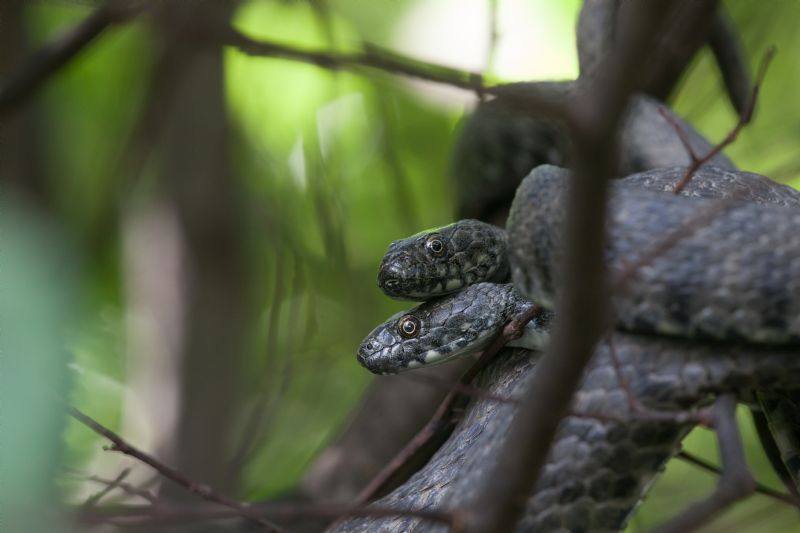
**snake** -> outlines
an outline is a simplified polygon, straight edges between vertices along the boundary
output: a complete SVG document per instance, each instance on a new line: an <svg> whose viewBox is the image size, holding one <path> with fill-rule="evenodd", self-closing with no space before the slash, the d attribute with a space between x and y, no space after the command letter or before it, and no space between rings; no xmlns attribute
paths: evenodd
<svg viewBox="0 0 800 533"><path fill-rule="evenodd" d="M729 289L738 278L714 273L707 256L735 249L743 260L729 266L735 275L743 268L754 279L761 279L765 265L753 258L777 257L798 247L791 231L800 215L789 207L800 204L800 194L759 175L711 167L702 168L684 192L692 201L665 193L685 171L678 167L636 174L612 186L609 262L613 271L632 259L668 227L676 227L719 197L748 198L715 215L709 225L682 239L675 247L677 256L664 264L668 267L691 259L712 279L653 264L643 282L646 288L669 280L672 274L703 282L691 288L706 299L719 290L747 304L754 297L761 302L788 298L789 305L766 306L789 314L774 316L766 312L753 324L743 326L740 320L725 313L710 314L727 324L693 323L693 312L663 299L672 295L685 304L679 291L646 295L644 299L662 297L660 305L670 313L641 313L641 295L631 299L624 294L613 303L618 315L639 314L633 330L672 335L674 340L625 333L615 344L632 368L629 378L645 400L656 398L655 406L676 408L699 404L712 392L735 389L742 392L744 383L777 385L761 350L791 347L798 342L790 320L797 293L791 284L792 272L764 287ZM399 313L374 330L358 349L359 362L375 373L390 373L441 362L480 349L512 318L536 303L551 308L557 284L552 269L558 260L560 200L567 178L565 170L541 165L522 182L509 217L509 235L480 221L466 220L391 243L381 266L378 283L390 297L419 298L420 293L435 294L434 298L409 311ZM594 490L588 503L585 493L579 504L565 500L556 505L544 497L556 490L547 474L539 481L521 530L548 531L551 525L581 531L580 525L568 522L581 515L592 530L616 530L623 526L644 490L685 433L687 427L656 428L651 422L631 421L623 431L656 432L647 468L625 470L601 464L599 470L608 476L596 483L609 491ZM609 357L599 348L575 404L602 411L606 395L620 399L601 363ZM592 441L592 448L604 448L603 432L623 432L622 425L605 425L568 418L563 424L552 453L557 456L564 442ZM515 345L537 350L544 344L551 315L546 314L531 321ZM730 340L751 343L745 351L723 344L698 349L679 336L717 339L721 333L731 335ZM553 458L547 466L572 483L592 470L586 464L556 465ZM651 358L659 350L676 360L655 364ZM401 497L402 490L389 496L386 502L412 499L413 492ZM595 428L593 439L576 429L576 424ZM732 378L732 362L724 357L739 358L742 365ZM428 484L438 475L428 468L420 473ZM608 413L624 412L626 408L618 402ZM515 283L497 284L511 272ZM591 378L595 370L606 377L596 383ZM617 487L630 497L622 498L608 487ZM446 489L448 504L454 504L453 494ZM726 300L717 298L711 302L724 307ZM786 359L786 351L772 356ZM676 370L672 376L661 365ZM782 381L789 389L793 379ZM740 374L747 367L747 380ZM718 237L709 244L709 235Z"/></svg>
<svg viewBox="0 0 800 533"><path fill-rule="evenodd" d="M665 233L664 228L677 228L718 199L745 199L680 241L635 276L627 291L611 299L619 326L630 331L713 340L800 345L800 263L786 256L800 249L800 211L800 192L775 183L762 175L710 166L699 169L682 193L687 199L666 193L686 171L683 167L673 167L635 174L613 184L608 260L612 272L624 270ZM448 360L483 348L508 320L523 313L532 301L552 310L558 283L554 271L560 257L561 196L567 181L566 170L551 166L539 166L522 182L515 205L509 220L509 236L503 229L477 220L464 220L391 243L379 268L378 285L388 296L398 299L426 300L465 290L475 303L467 306L464 300L450 301L448 310L439 302L423 304L411 311L398 313L376 328L359 347L358 360L373 373L390 373ZM528 332L511 344L539 350L547 335ZM536 319L529 327L536 329L550 322L549 314Z"/></svg>
<svg viewBox="0 0 800 533"><path fill-rule="evenodd" d="M546 467L530 499L520 531L616 531L622 527L643 493L690 428L632 419L623 424L570 417L562 422ZM781 352L738 351L730 346L701 347L678 338L641 336L628 333L615 335L616 358L624 375L643 402L653 407L684 409L707 400L709 394L796 382L796 359ZM486 218L510 199L526 172L542 162L566 166L568 148L555 123L510 112L499 99L483 103L464 127L453 157L460 217ZM458 330L474 324L463 315L472 312L477 326L492 329L510 315L531 305L513 286L477 281L504 282L509 265L465 273L466 284L458 281L441 282L439 277L419 277L427 287L412 295L408 281L384 275L383 290L395 298L426 299L432 286L441 285L440 295L409 312L399 313L373 332L359 349L359 360L366 365L374 364L378 337L387 346L452 335L447 354L416 356L405 350L406 364L390 357L373 369L379 372L393 372L455 357L471 342L459 342ZM503 438L516 409L515 405L478 397L466 413L450 439L425 468L378 504L424 509L473 505L476 484L491 466L492 458L502 451ZM620 176L658 167L689 164L689 157L675 135L674 125L678 123L697 153L703 153L711 146L688 125L650 97L636 96L622 126ZM630 405L620 394L617 376L610 375L607 345L598 346L574 405L623 415ZM578 49L583 77L597 61L615 33L607 15L616 11L613 0L591 0L584 5L579 26ZM481 374L476 385L497 396L513 397L533 370L538 353L523 349L508 349ZM337 531L397 531L438 530L431 524L410 517L391 520L356 519L340 524ZM713 47L727 83L730 72L744 72L735 42L723 35ZM546 329L552 315L543 314L530 323L518 345L541 346L546 340ZM537 89L568 96L575 86L574 82L536 83ZM734 166L720 153L710 163L730 169ZM424 334L425 326L440 322L442 334ZM405 319L424 307L423 323ZM504 235L492 227L482 228L501 237L497 242L505 247ZM463 237L466 221L451 229ZM726 55L733 60L732 67L719 59ZM718 53L719 43L733 54ZM391 360L398 366L380 367ZM735 108L737 98L728 86ZM524 92L529 84L513 87ZM486 338L477 336L478 345Z"/></svg>

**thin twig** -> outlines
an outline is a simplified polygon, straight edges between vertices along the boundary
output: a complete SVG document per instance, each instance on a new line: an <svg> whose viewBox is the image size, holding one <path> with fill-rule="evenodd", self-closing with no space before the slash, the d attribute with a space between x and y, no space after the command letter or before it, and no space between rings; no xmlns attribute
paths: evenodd
<svg viewBox="0 0 800 533"><path fill-rule="evenodd" d="M305 516L314 516L326 518L347 517L373 517L378 518L401 517L412 517L448 525L452 533L463 532L463 519L459 511L450 511L399 509L372 505L368 506L356 506L329 504L301 504L267 503L251 507L253 512L276 519L288 519ZM110 522L143 525L148 518L150 523L155 520L168 521L211 520L237 517L241 515L234 510L168 503L156 505L129 505L90 510L80 513L80 519L87 523Z"/></svg>
<svg viewBox="0 0 800 533"><path fill-rule="evenodd" d="M659 105L657 109L662 118L673 128L685 150L689 156L692 163L696 163L701 158L694 150L692 143L689 139L687 132L678 121L677 116L670 112L667 107L663 105Z"/></svg>
<svg viewBox="0 0 800 533"><path fill-rule="evenodd" d="M306 50L269 41L254 40L229 26L213 30L221 43L236 48L240 51L251 56L280 58L312 64L332 71L343 70L356 70L366 68L456 87L474 92L481 99L487 94L504 97L504 103L522 112L568 121L570 117L563 102L554 98L544 90L540 92L529 86L522 90L514 84L502 84L486 87L481 74L438 65L411 58L370 44L363 44L364 51L353 53L338 53L319 50Z"/></svg>
<svg viewBox="0 0 800 533"><path fill-rule="evenodd" d="M374 498L398 470L410 460L440 429L442 423L449 418L448 416L463 393L460 387L470 383L481 369L511 340L518 338L527 323L540 314L542 310L537 306L532 306L526 312L509 322L488 347L481 352L477 360L466 372L443 400L428 422L409 442L370 482L358 495L355 500L355 504L362 504Z"/></svg>
<svg viewBox="0 0 800 533"><path fill-rule="evenodd" d="M105 485L108 487L118 488L129 495L139 497L155 505L159 503L157 497L151 492L145 489L138 487L126 482L114 482L117 480L111 480L94 475L84 476L85 480ZM88 499L87 501L82 507L87 507Z"/></svg>
<svg viewBox="0 0 800 533"><path fill-rule="evenodd" d="M95 432L112 442L108 450L118 452L134 458L152 467L163 476L202 498L228 507L237 510L241 516L273 531L284 531L281 527L258 516L248 504L237 501L215 492L210 486L195 481L189 478L184 474L162 463L150 455L131 445L117 434L73 406L67 406L68 414Z"/></svg>
<svg viewBox="0 0 800 533"><path fill-rule="evenodd" d="M131 472L130 468L125 468L112 480L101 480L101 478L94 478L93 480L104 484L105 486L103 489L87 498L83 505L83 508L90 508L94 506L103 498L116 488L122 488L122 485L125 479Z"/></svg>
<svg viewBox="0 0 800 533"><path fill-rule="evenodd" d="M692 505L677 517L653 530L657 533L679 533L694 530L707 522L731 504L752 493L755 488L755 482L747 466L743 447L736 420L736 408L737 400L734 394L728 393L720 396L716 401L713 408L714 423L722 462L722 473L715 490L709 497Z"/></svg>
<svg viewBox="0 0 800 533"><path fill-rule="evenodd" d="M775 47L769 47L762 58L747 104L740 116L735 126L726 136L721 142L716 145L705 154L698 158L693 151L689 151L692 158L692 162L687 168L682 178L678 181L673 190L674 194L679 194L691 179L696 171L703 165L719 153L726 147L734 142L745 126L749 124L752 118L759 93L768 68L776 52Z"/></svg>
<svg viewBox="0 0 800 533"><path fill-rule="evenodd" d="M231 46L248 55L262 57L274 57L312 64L330 70L352 69L365 67L429 81L451 85L478 93L484 88L480 73L469 72L415 60L372 45L365 45L365 51L354 53L339 53L320 50L305 50L273 42L255 40L230 27L217 29L219 39L223 44Z"/></svg>
<svg viewBox="0 0 800 533"><path fill-rule="evenodd" d="M755 492L792 506L800 508L800 499L796 498L789 494L784 493L771 488L761 483L757 482L755 486ZM722 475L723 473L722 469L712 463L689 452L681 451L675 457L690 464L713 474Z"/></svg>

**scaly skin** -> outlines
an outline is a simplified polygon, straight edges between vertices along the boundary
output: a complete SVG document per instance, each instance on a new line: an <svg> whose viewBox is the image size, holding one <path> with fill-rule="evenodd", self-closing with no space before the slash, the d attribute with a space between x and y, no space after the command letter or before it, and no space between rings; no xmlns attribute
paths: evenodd
<svg viewBox="0 0 800 533"><path fill-rule="evenodd" d="M407 238L392 242L381 263L378 276L378 285L391 298L424 300L457 291L470 284L488 281L502 283L510 281L505 231L493 225L474 220L462 220L450 225L422 232ZM734 194L750 203L800 208L800 192L774 182L768 178L758 174L731 170L720 167L707 166L698 170L680 194L691 199L723 199ZM634 174L616 182L618 187L647 189L653 191L670 191L685 173L685 167L668 167ZM435 256L425 245L433 239L438 239L443 243L444 253Z"/></svg>
<svg viewBox="0 0 800 533"><path fill-rule="evenodd" d="M532 304L520 296L511 284L478 283L467 287L454 298L441 298L428 301L410 310L398 313L376 328L368 335L359 347L357 358L364 367L376 374L391 374L425 365L435 364L478 351L487 346L508 321L531 308ZM528 323L524 336L511 344L537 350L546 340L551 314L545 313ZM414 327L414 332L403 332L404 323Z"/></svg>
<svg viewBox="0 0 800 533"><path fill-rule="evenodd" d="M510 279L507 255L505 230L474 220L463 220L450 225L419 233L408 238L392 242L383 258L378 275L378 285L388 296L398 299L424 300L436 295L442 295L458 291L469 285L483 281L504 282Z"/></svg>
<svg viewBox="0 0 800 533"><path fill-rule="evenodd" d="M613 295L612 302L618 325L629 330L679 336L687 338L774 344L800 345L800 231L800 210L736 202L682 238L631 277L624 292ZM552 307L559 284L556 267L561 259L561 223L563 219L562 197L568 182L568 171L550 166L541 166L534 170L520 185L509 219L508 239L514 284L522 294L548 308ZM689 201L679 197L613 184L610 209L608 262L611 274L623 272L628 264L633 264L668 234L696 217L698 212L713 210L712 201L700 199Z"/></svg>
<svg viewBox="0 0 800 533"><path fill-rule="evenodd" d="M617 531L622 529L634 508L691 427L688 423L657 421L633 413L611 363L607 343L599 344L572 406L572 412L591 416L582 418L568 417L561 424L543 472L529 500L523 520L516 530L527 532L574 531ZM614 335L614 349L626 382L643 405L653 408L683 410L705 404L713 394L729 391L739 393L756 388L778 390L795 385L800 377L800 358L792 351L720 344L707 345L677 339L619 333ZM481 503L474 500L479 482L492 466L503 445L517 405L499 402L490 398L516 396L535 370L536 352L504 350L474 384L492 395L488 398L477 398L448 440L426 466L401 487L375 504L408 509L481 509ZM442 526L411 518L392 519L354 519L339 525L336 531L371 532L444 531ZM429 303L429 314L445 322L452 310L469 306L474 297L464 291ZM429 347L421 343L413 343L422 354ZM498 308L488 308L484 312L502 314Z"/></svg>
<svg viewBox="0 0 800 533"><path fill-rule="evenodd" d="M657 471L658 465L667 460L688 428L661 424L645 421L636 421L625 424L604 424L597 421L591 433L598 440L587 440L585 428L572 419L563 423L554 450L562 449L562 456L568 450L593 450L590 455L602 463L603 455L616 457L613 468L603 464L591 466L584 462L551 459L546 469L551 472L558 472L559 479L570 484L587 479L587 472L600 472L596 481L586 482L597 488L591 499L584 498L575 508L569 505L557 507L555 512L546 511L554 508L550 503L536 504L544 498L543 494L556 492L558 483L551 480L552 485L548 485L547 477L537 487L525 522L520 529L526 531L546 531L556 525L549 520L555 520L565 526L580 529L575 517L586 517L591 528L613 530L619 528L638 498L617 498L611 504L602 499L600 487L628 490L639 496ZM799 204L800 194L792 189L778 185L759 175L708 168L700 171L683 193L694 198L719 198L729 196L733 191L752 202L791 206ZM692 346L695 353L702 361L689 365L681 372L675 371L680 378L693 383L697 378L696 374L705 375L708 384L713 384L714 380L721 380L730 384L741 378L726 376L730 361L717 367L718 361L725 358L719 353L732 348L723 346L715 348L684 344L677 341L638 338L638 342L631 346L620 347L620 340L616 342L618 351L633 350L637 347L644 349L649 342L663 343L675 352L673 365L681 365L684 347ZM768 392L761 391L760 397L773 401L765 401L767 411L782 417L777 420L775 431L784 453L784 459L791 468L797 461L797 448L795 436L791 431L785 431L786 427L792 427L794 408L793 397L788 390L777 390L772 386ZM620 186L634 185L654 190L669 190L683 174L683 168L672 168L647 172L629 177ZM685 393L677 379L670 385L665 373L659 385L652 377L647 378L650 385L640 387L643 391L640 397L645 403L655 400L649 396L653 394L658 402L670 395L677 397ZM637 433L639 440L650 433L658 437L645 447L637 441L634 452L620 440L611 442L612 437L620 432ZM640 459L620 459L626 454L649 457L654 460L652 469L623 471L618 464L629 464ZM440 486L434 480L437 470L432 467L419 474L424 480L423 484L433 493L440 489L447 492L454 479L449 479ZM389 500L420 503L421 498L414 498L414 492L420 488L412 479L411 484L399 489L405 496L396 495ZM586 381L580 396L586 400L593 410L595 405L602 405L602 397L596 393L587 391L591 383ZM459 498L451 494L429 495L451 506L451 498ZM695 400L685 396L679 403L684 407L702 399L699 394ZM747 346L747 353L755 358L764 349ZM464 433L456 433L451 440L452 446L466 438ZM441 473L458 477L458 467L448 468ZM442 461L446 464L452 460L447 451L440 451ZM490 416L501 416L500 424L508 424L503 410ZM612 415L619 412L620 406L616 406L606 411L600 411ZM754 383L745 379L739 385L738 392L747 389L746 383ZM529 370L507 369L514 376L519 376L518 372L529 372ZM769 371L765 370L763 383L770 385ZM392 245L396 252L402 249L401 241ZM418 528L428 530L430 524L416 524ZM610 390L620 390L617 385L606 383ZM497 310L497 301L484 309ZM631 336L617 336L624 344ZM635 477L635 481L625 477L626 473ZM747 373L749 366L738 369ZM506 320L498 320L493 322L500 325ZM633 383L640 377L629 377ZM389 525L387 531L398 530ZM542 205L552 206L557 205L546 202ZM643 368L647 366L643 363L635 363ZM493 321L484 317L486 324ZM593 397L598 403L588 402ZM783 382L792 385L792 379ZM485 424L489 426L493 422L486 420ZM479 249L472 248L474 252L480 253ZM629 479L624 484L620 479ZM746 356L737 354L733 358ZM761 378L750 376L757 381ZM478 452L483 442L474 452ZM747 363L751 366L760 363ZM732 361L734 367L739 363ZM479 404L475 409L482 409ZM665 354L664 358L672 357Z"/></svg>

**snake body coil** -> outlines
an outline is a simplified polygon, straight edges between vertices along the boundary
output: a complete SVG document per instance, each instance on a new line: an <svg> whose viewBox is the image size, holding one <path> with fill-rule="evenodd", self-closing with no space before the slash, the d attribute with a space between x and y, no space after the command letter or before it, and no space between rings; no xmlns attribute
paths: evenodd
<svg viewBox="0 0 800 533"><path fill-rule="evenodd" d="M672 454L690 426L630 418L620 422L570 417L562 421L548 462L529 503L520 531L584 530L613 531L622 527L644 491ZM662 409L684 409L704 403L710 394L766 387L777 390L794 388L798 363L792 350L749 345L740 349L735 343L704 345L686 340L615 334L615 355L622 365L624 376L640 400L649 406ZM435 298L406 313L400 313L372 332L359 351L359 360L374 372L394 372L428 362L438 362L482 346L456 342L458 350L440 351L438 346L450 346L466 325L492 327L495 334L509 318L524 309L525 301L511 286L482 283L457 294ZM478 399L447 444L422 471L380 503L408 507L473 505L471 481L492 464L515 408ZM610 232L626 244L609 250L609 262L618 269L669 230L707 208L703 203L645 191L626 191L640 187L666 191L683 172L678 168L658 170L628 177L614 194ZM557 200L565 183L564 170L541 166L525 182L543 181L529 192L522 188L510 218L512 258L521 248L524 259L514 258L511 265L533 260L533 268L546 268L550 281L533 290L522 280L518 284L531 294L542 294L542 301L553 302L557 278L552 269L557 257L559 212ZM702 170L684 193L695 198L747 197L750 202L790 206L800 204L800 194L757 175L710 168ZM573 411L587 411L601 416L628 417L630 408L609 362L608 346L600 345L573 405ZM729 234L745 226L747 237L733 239L747 251L766 229L761 224L790 229L796 216L789 210L731 204L722 215L744 209L746 225L724 226ZM536 358L518 355L497 360L481 379L493 394L511 398ZM432 525L412 519L385 520L379 526L367 519L348 522L341 531L388 531L436 530ZM423 252L429 239L458 231L461 223L394 243L383 265L391 265L390 256L403 258L408 248ZM542 345L546 320L530 325L520 344L533 349ZM657 315L644 323L654 331L664 332L662 316L669 316L691 336L697 334L690 321L678 320L675 315ZM732 245L723 239L714 246L704 246L689 257L699 265L707 267L709 250L725 250ZM643 217L649 237L630 237L618 229ZM732 330L750 342L764 340L762 322L752 327ZM549 219L536 220L530 203L533 195L546 202L537 204L552 212ZM417 316L419 336L402 334L403 319ZM672 218L659 211L673 200L684 207ZM380 356L393 341L406 359ZM772 333L794 343L786 322ZM759 276L759 263L744 262L752 276ZM434 263L438 257L416 253L417 260ZM463 309L469 318L456 319L449 313ZM439 294L447 293L448 282L434 285ZM393 340L366 348L372 339ZM775 253L780 253L781 240L771 241ZM702 285L713 290L724 278ZM485 256L479 248L470 248L478 256ZM473 269L472 258L462 263ZM516 276L526 269L513 267ZM789 252L792 241L782 243ZM651 214L636 214L649 208Z"/></svg>
<svg viewBox="0 0 800 533"><path fill-rule="evenodd" d="M612 297L616 320L626 329L692 338L777 344L800 344L800 210L735 201L717 213L709 199L686 200L677 196L632 188L621 184L612 186L607 259L611 273L620 273L643 258L659 241L688 224L701 212L713 215L699 227L689 227L665 250L636 270L625 291ZM548 308L552 307L560 284L557 266L561 259L562 198L568 182L568 172L555 167L543 166L534 170L520 185L509 219L509 247L513 281L521 293Z"/></svg>

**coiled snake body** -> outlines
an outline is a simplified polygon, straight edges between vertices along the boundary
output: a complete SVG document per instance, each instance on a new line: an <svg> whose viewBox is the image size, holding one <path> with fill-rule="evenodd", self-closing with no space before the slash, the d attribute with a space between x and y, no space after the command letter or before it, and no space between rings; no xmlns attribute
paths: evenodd
<svg viewBox="0 0 800 533"><path fill-rule="evenodd" d="M694 178L686 195L714 198L733 195L757 203L779 204L767 207L733 202L702 227L695 228L668 251L637 271L626 292L614 298L614 307L623 327L677 336L733 341L706 345L684 340L616 333L615 350L626 380L643 403L658 408L686 408L707 400L709 394L730 390L794 387L800 367L793 352L798 341L797 314L799 260L792 262L800 214L778 206L800 205L800 194L757 175L706 167ZM544 306L551 306L558 283L557 271L561 212L558 200L565 183L564 170L546 166L535 169L519 189L509 221L509 249L515 286L480 283L452 296L441 297L391 319L371 333L359 349L359 360L372 371L383 373L441 361L481 346L460 341L461 333L481 328L498 328L527 302L516 289ZM520 530L618 530L689 427L684 425L632 419L623 424L571 417L563 420L546 468L536 487ZM415 507L473 505L471 484L490 466L515 407L479 400L445 447L405 485L387 497L382 503ZM611 243L608 258L613 272L622 270L665 233L709 208L703 200L690 200L636 188L665 189L674 184L682 169L659 170L630 177L624 185L617 186L612 201ZM600 345L572 409L626 417L630 408L609 365L607 345ZM519 353L496 362L482 379L492 393L512 397L533 360ZM450 246L449 236L463 230L458 224L392 244L384 265L396 263L390 257L408 258L400 248L409 245L435 259L440 244ZM379 531L404 531L432 526L409 519L383 521ZM542 344L547 316L532 324L522 342L534 348ZM374 520L351 521L344 530L377 530ZM469 280L478 272L473 261L462 258L462 279ZM381 285L408 285L411 280L383 274ZM438 284L442 294L460 288L460 282ZM474 248L471 257L492 256ZM469 333L484 343L486 335ZM682 283L689 283L691 291L682 291ZM743 348L734 341L751 342Z"/></svg>

